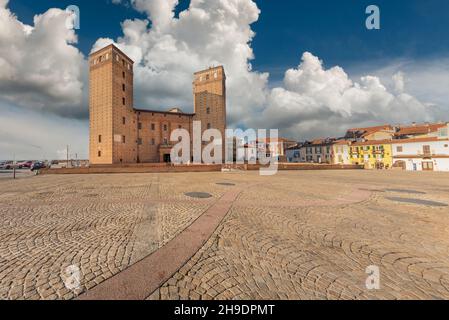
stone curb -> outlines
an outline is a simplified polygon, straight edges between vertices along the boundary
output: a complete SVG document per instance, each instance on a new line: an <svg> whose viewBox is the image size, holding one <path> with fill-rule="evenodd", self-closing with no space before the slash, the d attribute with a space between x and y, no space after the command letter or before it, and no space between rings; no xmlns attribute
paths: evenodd
<svg viewBox="0 0 449 320"><path fill-rule="evenodd" d="M211 236L228 212L241 191L240 189L235 189L225 194L201 216L182 232L163 247L159 249L145 258L107 280L80 295L77 299L82 300L142 300L146 298L173 276L182 266L198 252Z"/></svg>

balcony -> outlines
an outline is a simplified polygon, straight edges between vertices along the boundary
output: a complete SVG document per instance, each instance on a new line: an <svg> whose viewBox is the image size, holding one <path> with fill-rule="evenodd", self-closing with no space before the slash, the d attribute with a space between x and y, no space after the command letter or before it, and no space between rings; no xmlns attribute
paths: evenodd
<svg viewBox="0 0 449 320"><path fill-rule="evenodd" d="M430 152L425 152L421 153L418 153L418 156L424 158L431 158L436 154L434 154Z"/></svg>

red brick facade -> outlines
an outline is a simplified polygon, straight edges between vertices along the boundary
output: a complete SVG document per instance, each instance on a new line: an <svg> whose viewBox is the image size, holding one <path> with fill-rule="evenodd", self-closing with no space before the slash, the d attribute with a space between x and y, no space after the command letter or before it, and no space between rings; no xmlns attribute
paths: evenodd
<svg viewBox="0 0 449 320"><path fill-rule="evenodd" d="M90 120L90 165L101 165L170 162L170 151L173 145L170 141L170 135L173 130L180 128L186 129L192 137L193 120L201 121L203 131L209 128L218 129L224 138L226 126L226 79L223 67L210 68L200 72L195 73L193 82L194 114L183 113L177 107L165 112L137 109L133 108L133 61L115 46L111 45L90 55L90 96L89 100Z"/></svg>

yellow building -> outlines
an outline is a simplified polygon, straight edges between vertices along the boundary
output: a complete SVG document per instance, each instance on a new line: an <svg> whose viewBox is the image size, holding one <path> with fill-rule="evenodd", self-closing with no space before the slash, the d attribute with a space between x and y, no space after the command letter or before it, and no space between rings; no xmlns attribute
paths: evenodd
<svg viewBox="0 0 449 320"><path fill-rule="evenodd" d="M352 164L364 165L366 169L388 169L392 167L393 163L392 149L391 140L380 140L376 141L374 140L373 141L357 142L351 143L350 148L350 157Z"/></svg>

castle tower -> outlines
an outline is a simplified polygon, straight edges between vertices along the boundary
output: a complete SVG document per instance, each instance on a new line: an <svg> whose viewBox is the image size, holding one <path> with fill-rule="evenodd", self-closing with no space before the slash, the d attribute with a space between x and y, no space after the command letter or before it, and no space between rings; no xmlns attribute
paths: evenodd
<svg viewBox="0 0 449 320"><path fill-rule="evenodd" d="M220 66L201 71L194 73L193 91L194 99L194 111L195 115L194 120L201 121L202 131L212 128L217 129L221 132L223 140L223 158L225 148L224 144L226 125L226 77L223 66Z"/></svg>
<svg viewBox="0 0 449 320"><path fill-rule="evenodd" d="M133 108L133 61L114 45L110 45L90 55L89 61L90 69L90 91L89 102L90 124L90 165L107 164L134 163L138 161L136 141L137 135L136 115Z"/></svg>

